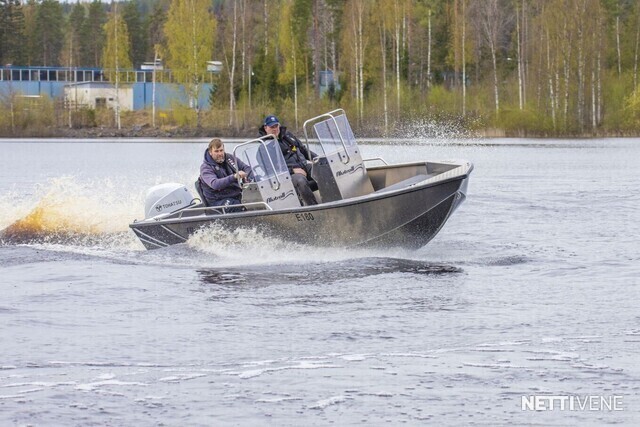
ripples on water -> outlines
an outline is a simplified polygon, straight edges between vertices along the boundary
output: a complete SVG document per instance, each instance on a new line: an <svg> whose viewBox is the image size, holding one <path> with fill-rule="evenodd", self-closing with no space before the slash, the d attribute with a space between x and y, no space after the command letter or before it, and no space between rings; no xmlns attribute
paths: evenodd
<svg viewBox="0 0 640 427"><path fill-rule="evenodd" d="M366 146L371 155L404 161L422 157L469 158L476 164L467 201L430 245L418 251L315 248L267 239L254 229L228 233L218 229L205 229L184 245L146 252L126 225L141 214L145 188L165 179L192 183L192 175L161 177L154 172L139 177L129 165L100 175L100 164L85 166L97 176L73 177L63 167L29 185L26 167L20 176L22 156L11 159L11 180L22 181L23 195L1 178L0 207L0 343L0 425L295 425L304 424L567 425L638 424L640 379L637 354L640 343L638 243L637 197L636 145L626 143L514 144L498 141L490 145L410 145L411 158L394 159L394 146ZM624 411L521 411L521 395L622 395ZM170 166L181 150L202 151L178 145L158 147L158 168ZM147 159L149 145L140 150L133 144L121 148L133 164ZM90 147L113 166L119 155L109 147Z"/></svg>

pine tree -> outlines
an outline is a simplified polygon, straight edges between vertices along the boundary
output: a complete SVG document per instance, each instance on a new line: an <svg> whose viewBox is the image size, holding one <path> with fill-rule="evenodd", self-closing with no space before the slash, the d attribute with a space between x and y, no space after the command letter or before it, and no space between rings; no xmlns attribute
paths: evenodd
<svg viewBox="0 0 640 427"><path fill-rule="evenodd" d="M21 3L19 0L0 0L0 64L6 64L23 65L25 60L24 50L21 44L25 27L25 21Z"/></svg>
<svg viewBox="0 0 640 427"><path fill-rule="evenodd" d="M105 8L103 4L98 0L94 0L89 6L87 19L86 19L82 28L81 47L82 57L81 66L99 67L102 61L101 56L105 40L104 25L107 20Z"/></svg>
<svg viewBox="0 0 640 427"><path fill-rule="evenodd" d="M70 56L68 63L64 65L79 66L81 63L81 39L83 27L84 27L86 11L85 6L78 1L73 7L68 19L68 33L67 37L69 41L71 58Z"/></svg>
<svg viewBox="0 0 640 427"><path fill-rule="evenodd" d="M131 59L134 67L138 68L145 60L147 47L141 19L137 4L135 1L129 1L124 4L122 15L127 27L129 38L129 44L131 47Z"/></svg>
<svg viewBox="0 0 640 427"><path fill-rule="evenodd" d="M59 65L59 58L64 40L63 31L64 20L61 4L54 0L43 0L38 6L36 10L36 38L39 48L35 53L35 59L40 65L47 66L54 66Z"/></svg>
<svg viewBox="0 0 640 427"><path fill-rule="evenodd" d="M164 33L164 26L167 20L167 12L161 1L156 3L152 12L146 18L144 27L146 28L147 39L146 41L148 48L145 59L149 61L154 59L156 47L166 45L166 39Z"/></svg>

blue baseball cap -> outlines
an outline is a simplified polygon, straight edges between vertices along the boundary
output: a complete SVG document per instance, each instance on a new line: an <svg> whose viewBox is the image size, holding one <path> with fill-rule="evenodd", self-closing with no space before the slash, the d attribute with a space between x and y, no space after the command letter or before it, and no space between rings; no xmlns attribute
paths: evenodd
<svg viewBox="0 0 640 427"><path fill-rule="evenodd" d="M264 121L264 125L267 126L272 126L280 123L277 117L273 115L269 115L265 117Z"/></svg>

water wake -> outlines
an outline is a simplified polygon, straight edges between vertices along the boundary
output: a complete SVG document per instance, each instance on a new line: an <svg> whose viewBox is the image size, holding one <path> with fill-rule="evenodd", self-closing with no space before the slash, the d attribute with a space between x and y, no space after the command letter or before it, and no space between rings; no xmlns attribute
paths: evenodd
<svg viewBox="0 0 640 427"><path fill-rule="evenodd" d="M139 214L141 195L121 193L114 183L96 182L88 182L81 184L73 177L63 177L54 179L36 189L34 196L28 197L15 193L6 195L0 198L0 242L5 245L39 243L67 244L72 245L99 245L105 243L109 245L119 244L123 241L130 247L130 240L122 237L128 233L128 224L132 218Z"/></svg>
<svg viewBox="0 0 640 427"><path fill-rule="evenodd" d="M259 226L230 231L218 225L214 225L200 229L184 244L152 251L145 251L142 245L128 227L133 218L140 217L144 198L143 190L132 189L131 183L96 182L69 177L54 178L36 188L32 195L12 193L0 196L0 246L26 245L35 249L102 257L141 263L196 267L200 269L246 267L270 265L311 265L321 263L337 263L357 259L369 264L366 260L385 259L420 259L425 257L414 251L401 248L372 249L354 248L331 248L300 244L271 236L262 232ZM421 268L412 265L403 267L394 268ZM132 250L139 254L132 258Z"/></svg>
<svg viewBox="0 0 640 427"><path fill-rule="evenodd" d="M334 248L306 245L278 238L264 234L259 227L247 228L242 228L232 231L227 230L216 224L199 230L187 241L186 245L204 258L211 259L211 254L216 261L215 266L224 265L225 267L274 264L294 265L341 261L351 259L383 257L408 258L415 254L411 251L401 248L372 249L368 248Z"/></svg>

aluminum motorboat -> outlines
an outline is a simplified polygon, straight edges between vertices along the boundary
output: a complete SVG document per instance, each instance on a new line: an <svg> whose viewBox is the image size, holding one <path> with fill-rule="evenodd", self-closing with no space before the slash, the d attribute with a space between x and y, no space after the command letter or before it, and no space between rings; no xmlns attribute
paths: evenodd
<svg viewBox="0 0 640 427"><path fill-rule="evenodd" d="M186 242L193 234L206 227L218 226L231 232L240 229L254 229L265 235L303 244L332 247L372 246L418 248L427 244L439 231L451 215L466 198L469 176L473 169L472 163L465 161L421 161L397 164L389 164L381 158L364 159L359 148L344 111L339 109L307 120L303 126L306 146L312 143L321 148L312 162L312 177L317 184L317 205L303 206L297 195L277 140L271 135L247 141L234 147L233 155L252 167L254 178L252 182L242 184L242 205L217 207L207 206L203 196L195 197L185 185L174 183L162 184L149 190L146 198L144 219L132 222L129 226L148 250Z"/></svg>

